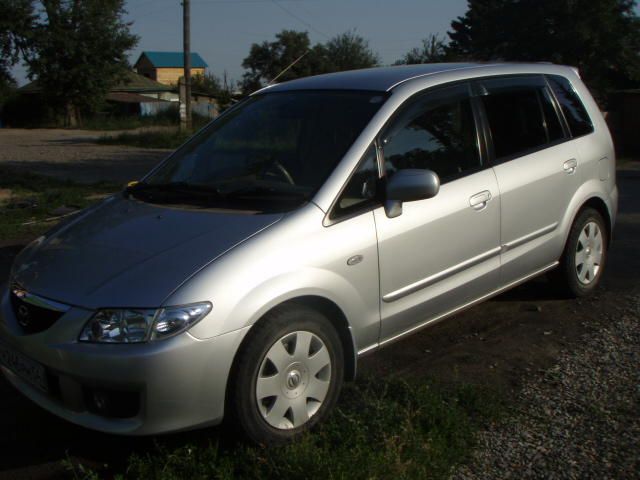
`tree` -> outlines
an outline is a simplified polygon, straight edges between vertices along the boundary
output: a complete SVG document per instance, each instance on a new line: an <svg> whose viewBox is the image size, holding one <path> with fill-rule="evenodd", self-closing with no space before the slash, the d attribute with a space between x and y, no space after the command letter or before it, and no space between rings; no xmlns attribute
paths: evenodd
<svg viewBox="0 0 640 480"><path fill-rule="evenodd" d="M447 45L443 38L435 34L431 34L422 40L422 46L414 48L405 54L402 59L395 62L396 65L409 64L418 64L444 62L448 58Z"/></svg>
<svg viewBox="0 0 640 480"><path fill-rule="evenodd" d="M276 41L252 45L249 55L243 61L243 67L248 70L243 77L243 91L248 92L253 91L276 79L280 82L317 74L370 67L378 64L378 56L370 49L367 41L353 32L346 32L331 39L325 44L317 44L312 46L307 32L300 32L288 30L284 30L276 35Z"/></svg>
<svg viewBox="0 0 640 480"><path fill-rule="evenodd" d="M223 80L211 73L207 73L203 75L197 75L192 78L192 92L203 93L214 96L215 97L219 106L222 110L226 109L232 103L232 99L234 87L233 83L229 84L227 80L226 71Z"/></svg>
<svg viewBox="0 0 640 480"><path fill-rule="evenodd" d="M322 69L324 52L318 47L311 47L311 43L307 32L299 32L291 30L284 30L277 34L274 42L264 42L260 44L253 44L249 54L244 60L242 66L248 70L243 77L243 88L245 92L253 91L272 81L277 77L279 81L284 81L311 75Z"/></svg>
<svg viewBox="0 0 640 480"><path fill-rule="evenodd" d="M349 31L338 35L329 40L324 46L325 59L324 72L333 72L350 70L368 68L375 66L380 62L379 56L370 49L369 42L362 37L358 35L353 31Z"/></svg>
<svg viewBox="0 0 640 480"><path fill-rule="evenodd" d="M543 61L577 66L585 80L602 102L612 89L637 85L640 78L640 21L634 10L636 2L632 0L469 0L466 15L452 21L450 52L465 58L476 60Z"/></svg>
<svg viewBox="0 0 640 480"><path fill-rule="evenodd" d="M137 44L138 38L129 32L129 24L123 21L125 0L41 0L41 10L32 25L32 34L28 39L26 47L26 60L29 70L29 77L37 80L46 100L55 111L64 111L66 125L76 126L81 113L89 113L95 111L103 101L110 87L122 78L128 67L126 53Z"/></svg>
<svg viewBox="0 0 640 480"><path fill-rule="evenodd" d="M10 72L11 67L17 63L20 57L21 50L24 46L25 40L30 31L30 27L34 17L32 2L31 0L0 0L0 106L15 87L15 82Z"/></svg>

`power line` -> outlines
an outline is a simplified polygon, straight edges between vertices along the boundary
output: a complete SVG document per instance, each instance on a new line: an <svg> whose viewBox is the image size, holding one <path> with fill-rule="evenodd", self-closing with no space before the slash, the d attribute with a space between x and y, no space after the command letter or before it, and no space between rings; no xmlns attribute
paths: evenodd
<svg viewBox="0 0 640 480"><path fill-rule="evenodd" d="M233 4L252 3L256 4L261 3L266 4L264 3L269 3L274 0L193 0L192 3L207 4ZM276 0L282 2L299 3L307 1L312 1L310 0Z"/></svg>
<svg viewBox="0 0 640 480"><path fill-rule="evenodd" d="M306 26L313 31L324 37L327 39L331 38L327 34L317 29L312 25L291 11L275 0L271 0L271 2L283 11L293 18L297 20Z"/></svg>

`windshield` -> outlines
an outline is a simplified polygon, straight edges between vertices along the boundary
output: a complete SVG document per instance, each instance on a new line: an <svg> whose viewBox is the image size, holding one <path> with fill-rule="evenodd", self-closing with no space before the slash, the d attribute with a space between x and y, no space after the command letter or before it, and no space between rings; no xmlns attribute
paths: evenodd
<svg viewBox="0 0 640 480"><path fill-rule="evenodd" d="M309 200L321 186L386 98L383 94L372 92L337 91L293 91L260 94L250 98L214 122L174 154L142 183L130 190L131 195L143 200L158 203L198 204L207 206L261 211L293 208Z"/></svg>

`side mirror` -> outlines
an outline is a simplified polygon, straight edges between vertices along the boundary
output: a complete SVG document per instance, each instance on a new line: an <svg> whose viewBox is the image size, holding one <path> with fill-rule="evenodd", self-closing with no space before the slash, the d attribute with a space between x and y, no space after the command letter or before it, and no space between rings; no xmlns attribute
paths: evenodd
<svg viewBox="0 0 640 480"><path fill-rule="evenodd" d="M402 212L402 202L421 200L434 197L438 193L440 185L440 180L437 174L431 170L415 169L400 170L391 177L388 182L386 188L386 193L385 210L387 217L392 218L399 216Z"/></svg>

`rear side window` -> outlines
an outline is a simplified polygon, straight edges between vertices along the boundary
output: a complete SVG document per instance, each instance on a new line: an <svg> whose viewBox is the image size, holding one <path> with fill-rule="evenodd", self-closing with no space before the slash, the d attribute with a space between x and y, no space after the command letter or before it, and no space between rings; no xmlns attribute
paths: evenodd
<svg viewBox="0 0 640 480"><path fill-rule="evenodd" d="M504 160L533 151L562 140L566 137L548 89L542 77L518 77L516 78L501 78L482 81L482 93L481 97L487 116L493 142L495 157L499 160Z"/></svg>
<svg viewBox="0 0 640 480"><path fill-rule="evenodd" d="M583 104L568 79L560 76L551 75L546 77L561 107L573 137L585 135L593 132L593 125Z"/></svg>

